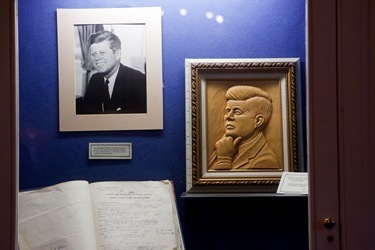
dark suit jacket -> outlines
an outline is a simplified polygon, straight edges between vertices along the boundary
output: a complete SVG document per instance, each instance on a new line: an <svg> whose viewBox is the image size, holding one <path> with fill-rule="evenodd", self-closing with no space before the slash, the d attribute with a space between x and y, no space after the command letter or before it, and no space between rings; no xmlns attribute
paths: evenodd
<svg viewBox="0 0 375 250"><path fill-rule="evenodd" d="M107 86L104 83L104 75L100 73L97 73L92 76L90 80L85 94L79 108L77 105L77 114L89 114L112 113L147 113L147 107L146 84L146 78L144 74L121 64L115 81L112 97L109 101L106 101Z"/></svg>
<svg viewBox="0 0 375 250"><path fill-rule="evenodd" d="M258 169L280 169L281 167L274 152L269 146L266 139L262 132L259 137L255 143L250 147L246 148L244 152L234 158L230 168L226 170ZM220 170L215 168L215 164L217 160L216 152L215 150L209 158L209 165L211 170Z"/></svg>

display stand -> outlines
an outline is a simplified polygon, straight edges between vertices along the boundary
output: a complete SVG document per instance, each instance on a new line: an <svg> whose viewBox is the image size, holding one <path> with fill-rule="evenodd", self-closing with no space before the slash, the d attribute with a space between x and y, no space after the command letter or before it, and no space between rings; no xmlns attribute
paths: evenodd
<svg viewBox="0 0 375 250"><path fill-rule="evenodd" d="M293 197L296 198L307 199L308 195L300 194L287 194L267 193L193 193L185 192L181 194L181 198L183 199L204 198L234 198L245 197L243 198L250 197L262 197L267 198L265 197L276 198L280 198L285 197L289 198Z"/></svg>

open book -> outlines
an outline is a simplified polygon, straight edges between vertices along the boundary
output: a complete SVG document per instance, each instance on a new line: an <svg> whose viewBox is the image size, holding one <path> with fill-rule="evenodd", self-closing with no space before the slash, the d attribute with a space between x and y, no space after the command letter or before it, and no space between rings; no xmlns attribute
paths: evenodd
<svg viewBox="0 0 375 250"><path fill-rule="evenodd" d="M86 250L127 250L137 249L146 250L150 249L161 250L184 249L176 207L173 185L170 181L150 181L98 182L90 184L86 181L71 181L29 192L20 192L19 197L18 224L20 250L36 249L41 250L69 250L73 249Z"/></svg>

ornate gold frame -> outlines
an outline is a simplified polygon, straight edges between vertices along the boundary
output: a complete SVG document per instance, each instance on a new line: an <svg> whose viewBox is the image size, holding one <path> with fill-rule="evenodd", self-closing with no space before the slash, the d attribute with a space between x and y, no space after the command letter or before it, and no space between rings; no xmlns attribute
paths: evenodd
<svg viewBox="0 0 375 250"><path fill-rule="evenodd" d="M186 150L187 192L272 192L276 190L283 172L297 172L302 170L302 157L300 129L297 101L299 95L297 91L299 87L299 58L282 58L278 59L185 59L186 85ZM208 159L214 137L218 138L219 132L216 125L222 119L217 106L222 106L217 96L222 96L223 89L238 83L265 88L276 101L272 106L275 110L274 119L268 129L264 133L273 143L278 152L281 168L276 170L263 169L240 171L210 171L208 165Z"/></svg>

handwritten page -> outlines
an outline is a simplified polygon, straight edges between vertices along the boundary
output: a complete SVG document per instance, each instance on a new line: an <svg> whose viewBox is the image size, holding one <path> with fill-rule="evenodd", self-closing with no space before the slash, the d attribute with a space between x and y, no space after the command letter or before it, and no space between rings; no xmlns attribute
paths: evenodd
<svg viewBox="0 0 375 250"><path fill-rule="evenodd" d="M18 221L19 243L20 250L66 250L71 249L90 250L97 249L95 237L95 232L88 183L85 181L71 181L35 191L27 192L20 192L19 197Z"/></svg>
<svg viewBox="0 0 375 250"><path fill-rule="evenodd" d="M96 234L98 245L98 249L102 250L143 249L153 249L158 250L169 249L180 249L176 227L174 220L175 216L175 212L172 205L175 202L171 195L172 191L170 182L166 181L149 181L145 182L104 182L92 183L90 186L92 197L94 216L96 224Z"/></svg>

